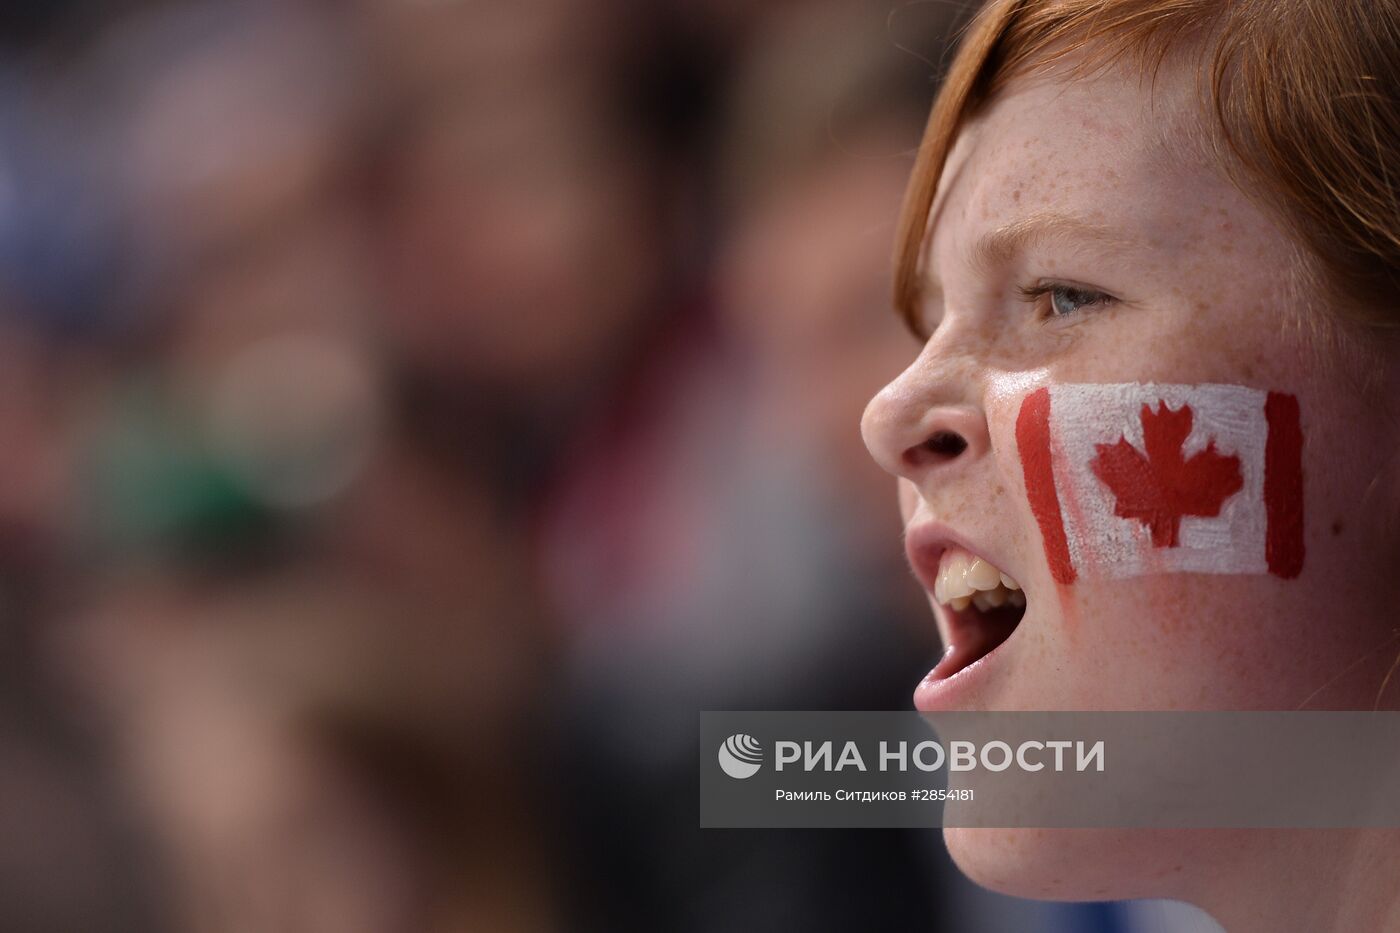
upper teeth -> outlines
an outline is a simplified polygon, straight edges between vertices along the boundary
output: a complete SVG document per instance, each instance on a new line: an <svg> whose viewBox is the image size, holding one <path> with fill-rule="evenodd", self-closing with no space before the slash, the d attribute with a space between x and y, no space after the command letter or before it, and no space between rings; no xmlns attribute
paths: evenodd
<svg viewBox="0 0 1400 933"><path fill-rule="evenodd" d="M973 604L981 611L1007 604L1025 606L1025 597L1018 582L986 560L958 549L946 553L940 566L934 594L937 601L959 611Z"/></svg>

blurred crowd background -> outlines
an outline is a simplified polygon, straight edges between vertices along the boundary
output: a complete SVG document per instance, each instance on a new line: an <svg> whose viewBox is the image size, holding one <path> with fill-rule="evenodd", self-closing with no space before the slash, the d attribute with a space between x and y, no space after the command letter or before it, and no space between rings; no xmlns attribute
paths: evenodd
<svg viewBox="0 0 1400 933"><path fill-rule="evenodd" d="M938 650L933 626L902 561L892 484L864 454L857 425L865 400L918 352L887 307L889 255L897 206L957 15L955 3L896 0L366 0L246 3L13 0L0 11L0 912L0 929L22 933L457 933L461 931L1118 930L1126 920L1112 908L1035 905L980 893L952 871L935 832L700 832L696 735L699 709L902 709Z"/></svg>

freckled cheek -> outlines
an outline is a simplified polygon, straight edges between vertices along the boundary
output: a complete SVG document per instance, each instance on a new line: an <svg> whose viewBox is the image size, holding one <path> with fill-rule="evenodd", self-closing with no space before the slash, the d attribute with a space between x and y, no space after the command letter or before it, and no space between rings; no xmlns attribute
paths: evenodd
<svg viewBox="0 0 1400 933"><path fill-rule="evenodd" d="M1226 312L1179 307L1152 312L1155 316L1146 322L1131 309L1115 312L1112 319L1075 333L1052 362L1057 382L1144 382L1233 384L1275 389L1295 383L1300 356L1282 330L1283 311L1275 314Z"/></svg>
<svg viewBox="0 0 1400 933"><path fill-rule="evenodd" d="M1043 379L1043 373L1032 372L1019 379L1008 379L993 387L985 401L987 422L999 495L1011 497L1013 501L1026 501L1026 492L1021 454L1016 437L1016 425L1021 403L1026 394L1035 390Z"/></svg>
<svg viewBox="0 0 1400 933"><path fill-rule="evenodd" d="M1240 601L1241 578L1234 575L1163 574L1138 576L1126 580L1078 583L1076 593L1081 607L1102 625L1113 626L1146 640L1194 640L1207 637L1225 621L1232 621L1232 607Z"/></svg>
<svg viewBox="0 0 1400 933"><path fill-rule="evenodd" d="M1264 579L1235 575L1171 574L1108 582L1080 582L1073 592L1080 626L1079 640L1102 654L1101 661L1133 676L1142 686L1155 685L1158 699L1174 706L1227 699L1233 691L1277 675L1279 617L1287 608L1277 604L1278 586ZM1193 683L1210 692L1203 697Z"/></svg>

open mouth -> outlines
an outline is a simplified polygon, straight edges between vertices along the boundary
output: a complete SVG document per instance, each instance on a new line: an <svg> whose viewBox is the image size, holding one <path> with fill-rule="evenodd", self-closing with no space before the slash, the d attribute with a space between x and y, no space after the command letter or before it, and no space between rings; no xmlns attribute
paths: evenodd
<svg viewBox="0 0 1400 933"><path fill-rule="evenodd" d="M934 596L947 620L947 643L943 657L930 674L932 680L946 679L985 658L1010 637L1025 615L1027 602L1024 591L1015 579L989 562L960 548L950 548L942 553L934 588Z"/></svg>

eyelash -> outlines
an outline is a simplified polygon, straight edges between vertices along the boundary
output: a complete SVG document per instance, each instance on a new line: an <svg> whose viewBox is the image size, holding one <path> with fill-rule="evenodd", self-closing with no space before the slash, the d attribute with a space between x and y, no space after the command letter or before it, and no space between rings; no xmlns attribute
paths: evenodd
<svg viewBox="0 0 1400 933"><path fill-rule="evenodd" d="M1042 319L1063 318L1077 314L1086 308L1107 306L1118 301L1113 296L1090 288L1065 283L1046 282L1031 286L1018 287L1022 299L1030 303L1040 304L1043 299L1048 299L1042 313ZM1056 297L1069 297L1071 305L1078 299L1078 306L1071 311L1061 312L1056 310Z"/></svg>

